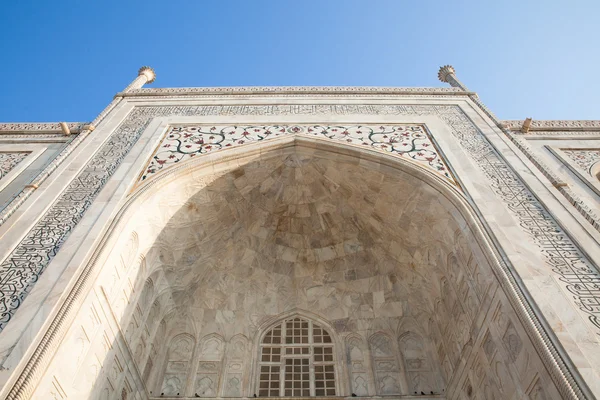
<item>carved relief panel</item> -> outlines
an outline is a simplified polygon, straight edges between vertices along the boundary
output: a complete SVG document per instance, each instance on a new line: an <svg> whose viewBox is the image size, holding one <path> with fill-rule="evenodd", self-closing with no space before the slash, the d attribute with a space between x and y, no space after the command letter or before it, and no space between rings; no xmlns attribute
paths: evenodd
<svg viewBox="0 0 600 400"><path fill-rule="evenodd" d="M194 388L195 394L201 397L214 397L218 396L219 392L221 374L224 351L224 341L218 334L211 334L202 339Z"/></svg>
<svg viewBox="0 0 600 400"><path fill-rule="evenodd" d="M396 352L392 341L390 337L383 333L377 333L370 338L369 342L374 371L376 391L377 395L396 395L401 394L402 390L400 376L400 371L396 356Z"/></svg>
<svg viewBox="0 0 600 400"><path fill-rule="evenodd" d="M426 393L433 391L437 393L439 389L435 377L433 370L433 366L428 353L426 344L421 336L413 332L408 332L399 337L399 344L400 352L402 356L406 373L406 377L409 393L419 393L422 391Z"/></svg>
<svg viewBox="0 0 600 400"><path fill-rule="evenodd" d="M195 342L192 336L186 334L182 334L173 338L169 345L161 390L161 392L168 396L175 396L182 395L185 391L190 364Z"/></svg>
<svg viewBox="0 0 600 400"><path fill-rule="evenodd" d="M346 338L346 348L347 366L350 373L350 383L352 393L358 396L368 396L370 393L369 382L370 380L368 366L368 350L362 338L357 335L351 335Z"/></svg>
<svg viewBox="0 0 600 400"><path fill-rule="evenodd" d="M159 347L161 343L163 343L164 338L166 329L166 324L162 320L157 328L151 345L150 346L150 350L143 368L142 379L147 388L152 388L156 386L154 383L154 381L159 378L155 377L158 373L157 368L154 366L159 365L157 357L159 353ZM154 346L156 342L157 346Z"/></svg>
<svg viewBox="0 0 600 400"><path fill-rule="evenodd" d="M247 361L248 339L242 335L236 335L229 343L227 349L227 359L225 369L225 375L223 391L223 397L243 397L244 395L243 390L246 379L244 372L247 368Z"/></svg>

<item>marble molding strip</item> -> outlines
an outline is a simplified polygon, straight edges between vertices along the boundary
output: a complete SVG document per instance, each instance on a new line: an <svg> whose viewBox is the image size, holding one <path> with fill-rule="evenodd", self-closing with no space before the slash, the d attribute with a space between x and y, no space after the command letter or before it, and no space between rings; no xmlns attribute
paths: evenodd
<svg viewBox="0 0 600 400"><path fill-rule="evenodd" d="M549 132L554 131L600 131L600 120L531 120L530 131L545 131ZM509 120L499 121L496 117L496 122L500 123L500 124L507 129L520 131L525 121L523 120Z"/></svg>
<svg viewBox="0 0 600 400"><path fill-rule="evenodd" d="M49 143L65 142L73 139L61 133L40 133L32 135L31 133L26 134L22 134L18 133L14 134L6 134L0 133L0 141L21 142L26 144L37 143Z"/></svg>
<svg viewBox="0 0 600 400"><path fill-rule="evenodd" d="M0 123L0 136L5 133L16 133L37 135L39 133L62 133L62 129L59 122L51 122L47 123ZM78 122L65 123L72 133L78 133L84 130L87 123Z"/></svg>
<svg viewBox="0 0 600 400"><path fill-rule="evenodd" d="M538 247L552 271L558 275L558 280L564 282L563 271L552 266L563 265L565 275L590 274L596 277L595 268L580 252L577 247L516 174L496 152L492 146L458 105L304 105L300 107L282 105L222 106L148 106L135 108L109 138L84 169L3 264L2 268L17 266L30 259L41 260L35 265L38 275L48 265L100 191L134 145L153 118L172 116L226 115L323 115L368 114L372 115L435 115L447 124L465 152L471 157L489 180L490 187L520 223L521 227ZM502 269L507 276L507 294L564 398L575 399L592 398L586 385L580 378L561 346L544 320L539 318L540 312L532 302L525 288L521 286L513 275L512 268L501 261ZM62 337L66 318L77 303L89 277L87 269L78 279L79 284L69 294L69 298L63 305L23 370L10 390L9 399L27 398L35 386L42 370ZM34 277L32 281L24 282L23 291L16 294L23 299L38 278ZM18 308L19 300L13 308L3 310L4 326ZM588 319L594 324L598 324L598 315L592 314ZM66 207L76 215L63 215L61 210ZM575 303L580 308L578 293L573 293Z"/></svg>
<svg viewBox="0 0 600 400"><path fill-rule="evenodd" d="M314 95L323 94L342 94L346 95L367 94L391 94L395 95L412 94L435 95L435 94L450 95L465 95L465 91L454 88L389 87L298 87L292 86L274 87L262 86L260 87L212 87L190 88L145 88L130 90L125 93L120 93L116 96L132 97L141 96L162 96L169 95L184 96L206 94L248 94L257 95L266 94L270 95L283 94Z"/></svg>

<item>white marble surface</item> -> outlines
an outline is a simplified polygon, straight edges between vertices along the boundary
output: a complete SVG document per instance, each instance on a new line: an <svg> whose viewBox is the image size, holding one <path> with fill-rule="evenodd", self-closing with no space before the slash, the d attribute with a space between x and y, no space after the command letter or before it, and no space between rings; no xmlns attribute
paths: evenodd
<svg viewBox="0 0 600 400"><path fill-rule="evenodd" d="M568 295L545 265L537 247L521 229L514 216L510 214L489 186L479 168L466 154L445 122L436 115L396 115L328 114L313 115L300 113L292 115L282 116L268 115L221 115L154 118L131 152L100 194L39 281L11 323L0 336L0 348L9 356L5 361L2 377L6 389L22 367L21 360L26 359L37 339L36 335L44 328L71 286L78 271L87 266L95 248L100 244L117 255L121 252L120 247L128 243L131 230L136 230L139 236L138 250L136 254L144 255L144 263L146 269L158 268L151 257L156 254L155 246L168 248L171 256L178 260L195 245L181 240L175 233L164 239L158 234L170 223L172 215L187 203L183 200L198 196L200 203L214 201L211 196L224 196L218 204L229 204L227 187L235 187L238 192L231 192L231 198L238 200L233 204L242 204L253 186L219 186L231 179L226 173L235 167L253 165L252 160L262 159L261 153L271 149L266 145L255 146L259 152L252 154L250 148L228 153L226 156L210 155L203 161L207 167L198 175L193 175L192 184L165 190L179 196L179 200L164 200L159 203L156 188L143 192L144 204L141 228L123 228L122 235L114 233L109 237L104 236L126 199L147 159L160 139L160 135L169 124L178 123L383 123L421 123L427 126L463 187L483 218L486 227L490 229L532 296L539 305L552 328L589 384L596 382L598 367L595 361L598 353L598 346L592 331L574 307ZM501 289L490 290L481 294L482 307L507 310L511 324L505 319L493 319L492 314L485 317L470 316L472 323L479 327L478 334L458 346L464 354L457 355L445 354L447 358L456 358L450 367L440 359L440 376L445 377L449 398L459 398L469 386L482 397L486 397L485 391L506 390L498 395L517 398L540 387L548 390L547 396L556 397L551 381L541 362L531 355L532 345L511 308ZM102 351L91 351L84 357L87 362L92 356L101 363L107 360L105 368L95 367L100 370L85 380L95 387L72 388L61 379L60 385L73 398L86 398L90 390L102 392L109 381L113 391L111 396L116 396L114 390L120 390L121 385L139 391L143 372L132 359L140 339L132 343L120 338L119 328L127 337L127 331L132 314L144 282L136 278L143 276L141 270L125 273L106 256L104 260L96 260L98 276L94 291L89 293L87 303L94 304L102 326L85 328L85 335L90 343L123 343L118 346L113 345ZM68 175L58 174L56 180L48 183L48 195L57 196L65 183L69 181L90 156L126 116L133 106L204 104L208 105L237 104L241 101L256 104L279 104L283 102L301 104L329 103L352 105L366 103L384 106L391 103L402 105L419 104L425 106L435 105L444 106L458 104L499 150L502 154L527 180L529 186L552 208L556 202L545 193L539 179L516 154L515 150L498 135L497 129L491 127L482 116L467 101L439 98L400 98L392 100L375 97L371 98L351 99L345 97L321 99L317 98L285 99L275 97L256 99L229 99L225 98L172 100L165 99L149 100L129 100L121 107L114 111L113 117L100 129L95 132L95 141L90 141L88 147L78 149L69 168L64 170ZM424 262L423 250L406 251L402 249L411 245L418 249L424 237L447 237L446 243L431 245L438 250L429 250L430 246L424 246L440 259L457 250L459 240L454 236L456 232L464 231L473 222L460 222L465 213L455 209L437 195L429 194L447 214L444 218L433 214L420 223L429 227L427 232L417 229L418 214L409 207L404 209L406 215L410 215L409 221L396 220L401 229L388 227L382 222L359 216L380 232L385 232L389 243L371 250L372 254L389 254L400 259L399 263ZM202 296L192 296L201 304L189 305L183 304L190 296L187 291L185 274L195 275L186 268L165 267L153 283L156 293L162 293L159 303L177 315L176 311L186 307L203 310ZM337 211L337 204L354 204L352 212L358 215L373 212L392 220L399 217L393 212L404 195L424 183L416 182L400 192L389 196L388 203L377 207L370 196L358 194L348 200L343 196L335 201L330 201L328 207ZM231 267L241 267L246 260L255 259L244 252L240 254L236 251L237 238L231 232L231 244L221 248L209 242L201 244L214 253L204 262ZM378 313L384 318L401 319L413 316L406 309L408 304L399 300L399 304L388 306L385 301L385 290L371 290L372 303L370 311L358 309L357 314L365 312L370 315ZM366 156L360 158L359 164L362 172L356 172L356 164L352 167L357 175L344 184L351 188L350 193L369 193L373 189L360 181L365 172L376 170L380 174L392 176L397 172L391 167L377 167L378 159L371 160ZM488 271L481 275L491 280L499 272L492 273L493 264L480 246L486 247L484 239L477 239L478 245L468 245L460 264L469 264L469 259L480 260L477 265L488 265ZM489 329L488 337L492 337L498 349L493 358L495 367L482 375L475 376L477 363L490 362L480 350L486 333L485 326ZM579 225L570 213L557 210L554 214L584 246L589 246L589 236ZM268 255L278 260L280 268L305 256L302 252L287 250L276 246L268 250ZM322 262L342 256L346 257L344 244L338 249L335 245L332 250L326 246L313 250L311 257ZM261 306L268 310L268 315L276 315L288 306L286 302L292 300L285 297ZM261 220L256 214L224 214L226 223L218 223L209 219L204 223L224 229L233 222L231 215L238 215ZM513 360L510 355L510 339L516 334L521 340L519 355ZM39 209L32 208L18 216L26 226L34 221ZM189 327L198 341L211 330L211 323L200 327ZM106 368L112 368L116 356L122 369L114 378L104 377ZM387 261L376 258L363 260L357 258L353 262L370 265L388 265ZM103 285L116 292L106 293L110 305L101 302L98 285ZM60 379L48 372L39 390L57 387L49 380ZM344 318L348 312L341 309L330 315L323 311L319 311L328 320ZM301 197L303 192L293 185L279 184L290 190L290 198ZM294 280L311 276L306 267L300 267L294 273ZM172 324L165 323L165 332L161 344L174 334ZM75 337L82 324L75 322L66 338ZM126 303L118 309L111 301L117 300L117 293L124 296ZM331 158L330 152L319 153L320 144L307 147L317 147L314 154L318 157ZM259 230L252 235L257 241L247 239L248 243L259 245L262 238ZM340 180L340 170L330 167L332 181ZM142 246L142 234L146 237L162 238L157 244L151 240ZM440 311L445 303L441 302L436 313L435 308L432 315L453 315L449 312ZM409 200L411 207L427 206L425 201ZM160 348L155 347L157 361L164 355L164 345ZM229 317L214 313L215 321L228 321ZM527 374L519 370L519 365L531 365L526 370L537 371ZM110 326L110 314L114 315L116 323L120 324L127 320L127 324ZM428 293L422 296L430 301L436 298L435 291ZM458 340L457 333L437 340ZM530 355L527 360L518 358L521 350ZM452 229L438 221L455 221ZM407 235L401 241L391 238L400 233ZM152 341L147 340L145 351L150 354ZM217 189L214 194L204 187L212 185ZM398 185L411 181L407 178L398 182L389 177ZM345 156L355 162L356 155L351 153ZM141 330L143 318L139 317L136 323ZM311 308L308 303L300 303L299 308ZM338 147L335 151L343 154L349 151ZM213 302L219 295L215 294L207 297ZM152 375L147 379L157 381L161 378ZM509 376L513 384L508 384L503 376ZM148 214L157 220L150 225ZM481 287L478 283L472 287L476 292ZM336 230L346 232L344 224ZM65 369L60 373L69 376L69 370ZM184 265L171 260L170 265ZM343 283L355 290L353 283ZM90 312L83 305L80 312ZM489 366L481 366L482 371L488 371ZM458 324L462 320L458 317L453 323ZM432 330L427 326L426 331L428 336ZM502 372L497 368L505 368L509 372ZM74 321L89 318L80 316ZM157 213L149 213L153 206ZM142 185L138 190L145 190L146 186ZM193 315L186 311L180 315ZM392 331L397 336L403 332ZM222 337L227 337L226 332L221 332ZM474 232L475 237L480 237L480 233ZM105 333L111 327L112 334ZM250 331L244 331L244 335L250 335ZM380 303L383 292L384 303ZM255 229L248 221L248 227ZM206 287L209 294L212 287ZM383 308L374 306L386 304ZM153 332L147 332L149 339ZM251 322L245 321L240 327ZM149 394L140 392L142 397ZM417 236L419 241L412 243ZM393 242L402 244L396 247ZM443 263L434 262L441 267ZM417 284L413 286L431 286ZM173 321L182 321L174 317ZM497 384L499 378L503 384ZM218 178L211 177L218 173ZM146 309L139 312L150 312ZM231 250L223 253L226 248ZM263 279L273 279L267 276ZM183 194L176 191L183 190ZM221 161L228 158L227 162Z"/></svg>
<svg viewBox="0 0 600 400"><path fill-rule="evenodd" d="M491 368L485 382L472 382L473 391L521 396L536 379L542 379L547 396L556 397L541 361L533 356L525 334L498 287L481 249L473 253L469 221L457 219L462 212L438 191L414 176L378 163L368 152L360 157L341 146L327 151L320 142L294 145L293 139L264 145L258 158L249 149L231 162L220 162L217 154L198 171L184 171L170 180L157 180L143 193L144 207L129 206L133 214L118 225L119 236L111 238L116 247L104 250L107 255L96 283L112 302L108 307L118 322L129 349L154 345L157 351L147 383L147 391L164 391L162 377L178 376L183 383L196 374L187 360L182 375L164 375L166 343L188 334L190 350L215 334L224 345L239 334L255 344L264 321L295 309L306 310L332 324L337 346L343 347L343 337L356 334L364 343L375 334L384 333L395 343L409 331L420 335L425 339L429 367L437 376L427 389L460 397L463 389L455 387L465 379L455 374L473 371L474 342L490 328L499 348L492 360L514 376L498 383ZM78 340L77 328L56 356L56 367L67 353L79 360L96 344L92 341L77 357L68 343ZM251 363L245 367L246 379L244 394L251 395L255 373ZM345 371L346 363L339 363L340 394L349 395ZM401 367L401 393L410 394L410 372ZM366 371L371 395L377 394L378 373ZM513 334L519 344L515 349L502 350L502 339ZM86 391L78 392L82 399L102 381L94 374ZM165 326L164 340L154 338L161 315ZM149 319L149 304L157 302L161 311ZM503 319L485 323L484 315L496 315L502 310ZM154 296L144 293L142 282L152 282ZM188 383L181 393L191 397L196 389ZM515 368L523 362L531 373L523 375ZM249 361L257 358L255 347L249 349ZM144 333L127 333L147 330L149 341L142 339ZM344 348L338 348L339 362L343 361ZM127 360L134 352L129 350L120 355ZM137 367L138 374L145 369L144 361ZM69 372L56 369L52 376ZM421 371L421 378L431 372Z"/></svg>

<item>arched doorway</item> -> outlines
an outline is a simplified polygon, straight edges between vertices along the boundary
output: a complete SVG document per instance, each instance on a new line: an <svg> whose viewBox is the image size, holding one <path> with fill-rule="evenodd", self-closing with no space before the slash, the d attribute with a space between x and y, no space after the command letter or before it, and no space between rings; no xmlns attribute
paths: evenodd
<svg viewBox="0 0 600 400"><path fill-rule="evenodd" d="M558 392L515 309L499 263L468 204L456 190L436 176L409 163L342 146L305 139L287 139L252 148L231 158L225 153L208 164L201 161L187 163L142 186L118 216L96 260L99 273L95 286L105 294L123 335L126 358L130 354L146 397L211 397L331 396L329 389L337 396L398 396L424 393L439 398L509 398L534 392L558 399ZM280 358L275 362L271 345L268 362L262 363L265 324L282 318L280 338L291 320L291 331L299 330L299 356L291 345L291 396L285 390L287 361L282 356L288 347L278 347ZM108 357L86 379L80 390L93 396L104 391L103 371L114 371L115 359ZM77 357L79 368L85 372L91 359L89 347ZM325 338L324 331L336 346L316 346L315 337ZM269 390L279 376L274 392L259 392L264 381ZM70 335L58 353L78 338ZM262 366L269 366L268 379L262 379ZM316 317L287 313L307 310ZM330 348L332 361L325 361L325 347ZM322 350L323 359L317 360L317 348ZM305 322L307 344L302 343ZM306 347L311 357L302 357Z"/></svg>

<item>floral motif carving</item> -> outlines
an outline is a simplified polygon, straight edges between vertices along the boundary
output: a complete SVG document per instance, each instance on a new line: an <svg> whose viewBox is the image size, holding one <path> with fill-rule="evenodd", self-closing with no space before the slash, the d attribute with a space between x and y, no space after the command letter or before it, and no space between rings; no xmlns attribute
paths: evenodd
<svg viewBox="0 0 600 400"><path fill-rule="evenodd" d="M560 149L573 161L584 171L590 175L592 175L591 171L591 167L598 162L600 162L600 149Z"/></svg>
<svg viewBox="0 0 600 400"><path fill-rule="evenodd" d="M286 135L306 135L362 146L368 146L379 151L411 159L433 171L453 183L455 183L447 167L437 151L425 129L420 125L365 125L343 126L305 125L293 125L289 126L181 126L171 128L156 151L141 178L143 180L173 164L207 153L252 142L256 142Z"/></svg>
<svg viewBox="0 0 600 400"><path fill-rule="evenodd" d="M6 153L2 152L0 155L0 179L4 178L8 173L22 161L26 158L29 152L16 152Z"/></svg>

